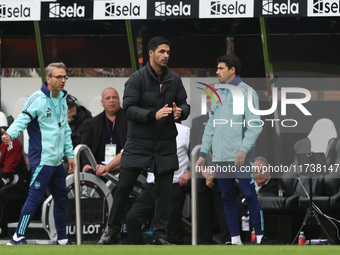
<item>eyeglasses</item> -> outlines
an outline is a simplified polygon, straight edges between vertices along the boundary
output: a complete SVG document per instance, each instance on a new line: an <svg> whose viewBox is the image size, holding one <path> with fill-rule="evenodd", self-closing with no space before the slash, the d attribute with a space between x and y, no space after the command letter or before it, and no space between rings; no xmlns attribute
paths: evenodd
<svg viewBox="0 0 340 255"><path fill-rule="evenodd" d="M63 76L61 75L57 75L59 76L51 76L49 77L53 77L59 80L62 80L64 78L66 81L69 77L67 75Z"/></svg>

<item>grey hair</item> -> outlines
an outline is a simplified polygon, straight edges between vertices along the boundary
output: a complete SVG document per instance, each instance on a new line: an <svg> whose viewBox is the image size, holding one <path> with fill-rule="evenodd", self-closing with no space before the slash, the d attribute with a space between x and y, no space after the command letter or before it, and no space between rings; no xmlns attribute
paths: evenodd
<svg viewBox="0 0 340 255"><path fill-rule="evenodd" d="M259 160L263 161L263 163L264 161L267 167L268 165L269 164L267 159L265 157L261 156L257 157L254 159L254 161Z"/></svg>
<svg viewBox="0 0 340 255"><path fill-rule="evenodd" d="M50 63L45 69L45 75L47 76L51 76L52 74L53 69L54 67L59 68L63 68L66 72L67 68L66 65L62 62L53 62L55 63Z"/></svg>

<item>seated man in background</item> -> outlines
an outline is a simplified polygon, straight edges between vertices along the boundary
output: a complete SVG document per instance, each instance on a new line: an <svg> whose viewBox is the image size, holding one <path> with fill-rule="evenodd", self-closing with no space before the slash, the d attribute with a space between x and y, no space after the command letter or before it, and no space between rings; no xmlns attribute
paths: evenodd
<svg viewBox="0 0 340 255"><path fill-rule="evenodd" d="M125 144L127 136L127 121L123 112L120 106L120 101L118 93L114 88L105 88L102 93L102 99L101 101L104 111L93 118L89 121L83 136L82 137L82 144L86 144L92 152L97 164L101 164L102 162L111 163L111 165L116 162L116 165L112 166L112 170L116 170L120 168L120 160L122 152L121 152ZM83 172L92 169L86 157L81 156L81 167ZM95 173L100 176L105 176L110 169L105 165L98 165L96 168L101 170Z"/></svg>
<svg viewBox="0 0 340 255"><path fill-rule="evenodd" d="M267 196L265 195L274 196L278 196L278 183L277 179L271 178L271 174L268 165L269 165L267 159L264 157L256 157L253 163L254 171L255 189L258 196ZM242 224L242 238L245 242L250 241L250 235L251 227L248 208L245 199L241 192L238 199L239 207ZM266 228L266 226L270 226L272 223L269 219L265 221L265 229L264 228L265 236L263 242L268 241L265 239L272 239L273 234L271 233L270 229Z"/></svg>
<svg viewBox="0 0 340 255"><path fill-rule="evenodd" d="M87 127L88 120L89 121L92 117L91 112L87 110L84 106L79 105L78 99L69 94L66 99L68 107L68 122L72 132L71 135L72 142L73 144L73 148L74 148L81 143L81 137Z"/></svg>
<svg viewBox="0 0 340 255"><path fill-rule="evenodd" d="M87 125L89 121L92 117L91 112L89 111L84 107L80 105L79 104L78 99L73 96L69 94L66 99L67 104L68 108L68 123L72 132L71 136L73 147L74 149L77 145L81 144L81 138L86 129L88 125ZM69 168L68 165L67 160L64 156L63 161L63 165L66 172Z"/></svg>
<svg viewBox="0 0 340 255"><path fill-rule="evenodd" d="M23 184L28 186L29 174L24 156L22 150L22 146L20 141L16 137L8 146L0 140L0 188L1 188L7 185L19 183ZM7 118L3 112L0 112L0 129L6 130L8 127Z"/></svg>
<svg viewBox="0 0 340 255"><path fill-rule="evenodd" d="M264 195L268 194L276 196L278 195L278 184L277 179L275 179L271 178L271 174L269 169L268 166L268 161L263 157L256 157L254 162L253 164L255 168L254 170L255 188L256 192L260 195Z"/></svg>
<svg viewBox="0 0 340 255"><path fill-rule="evenodd" d="M188 154L189 149L190 129L183 125L176 123L178 134L176 138L177 146L177 153L179 164L179 169L174 172L171 201L171 211L169 223L167 229L167 238L170 243L177 244L183 244L182 221L182 213L185 200L186 187L190 178L190 172L189 170L190 162ZM143 244L143 227L151 223L155 208L155 179L153 173L148 173L147 182L142 185L142 191L133 204L126 217L127 231L129 243L134 244Z"/></svg>

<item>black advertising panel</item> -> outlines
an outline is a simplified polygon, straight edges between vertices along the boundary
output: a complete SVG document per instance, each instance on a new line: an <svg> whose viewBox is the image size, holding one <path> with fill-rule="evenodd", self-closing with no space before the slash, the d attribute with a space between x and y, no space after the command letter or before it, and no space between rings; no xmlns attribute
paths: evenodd
<svg viewBox="0 0 340 255"><path fill-rule="evenodd" d="M304 17L302 16L307 16L307 0L259 0L255 2L254 10L255 12L255 17L261 17L259 16L268 17L280 17L297 16Z"/></svg>
<svg viewBox="0 0 340 255"><path fill-rule="evenodd" d="M173 19L194 18L199 18L199 0L148 0L147 5L147 13L148 19Z"/></svg>
<svg viewBox="0 0 340 255"><path fill-rule="evenodd" d="M81 20L93 19L93 1L82 0L84 1L69 1L47 2L41 2L41 20L57 20L83 19Z"/></svg>

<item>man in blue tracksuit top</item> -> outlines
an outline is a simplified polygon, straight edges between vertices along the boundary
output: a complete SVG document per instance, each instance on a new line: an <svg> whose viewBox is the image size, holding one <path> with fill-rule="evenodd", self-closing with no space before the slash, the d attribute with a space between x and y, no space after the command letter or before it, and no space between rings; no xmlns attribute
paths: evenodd
<svg viewBox="0 0 340 255"><path fill-rule="evenodd" d="M54 212L55 224L58 236L57 244L70 244L66 234L67 213L67 204L68 198L65 180L66 175L61 161L64 155L68 160L69 168L68 173L72 173L75 167L73 147L71 137L71 132L68 122L67 113L68 109L66 99L68 92L63 89L68 78L66 74L66 67L62 62L49 64L45 69L46 81L42 84L41 89L28 98L25 104L22 112L7 130L3 130L2 142L8 144L22 132L27 128L29 136L29 164L32 174L28 197L22 211L16 231L8 245L27 244L25 237L25 232L38 206L42 203L46 189L48 188L52 195L54 200Z"/></svg>
<svg viewBox="0 0 340 255"><path fill-rule="evenodd" d="M248 205L251 219L257 236L257 242L260 243L263 236L263 218L262 209L255 191L251 165L254 160L254 146L257 139L262 130L261 120L259 116L251 112L248 105L248 91L252 92L252 104L255 109L259 109L259 99L257 94L252 88L242 81L239 74L241 67L241 63L238 57L234 55L224 55L217 59L217 73L220 84L228 84L230 89L224 88L216 89L221 101L216 98L216 104L211 104L211 109L212 113L205 128L201 147L200 156L196 163L196 166L203 167L205 163L205 157L212 147L212 159L215 171L202 171L204 176L208 179L212 179L216 177L221 191L226 219L231 237L231 244L242 244L239 227L239 213L236 200L235 181L237 177L243 193ZM233 102L240 102L242 95L244 100L244 113L240 114L234 114ZM239 94L233 98L231 90L239 92Z"/></svg>

